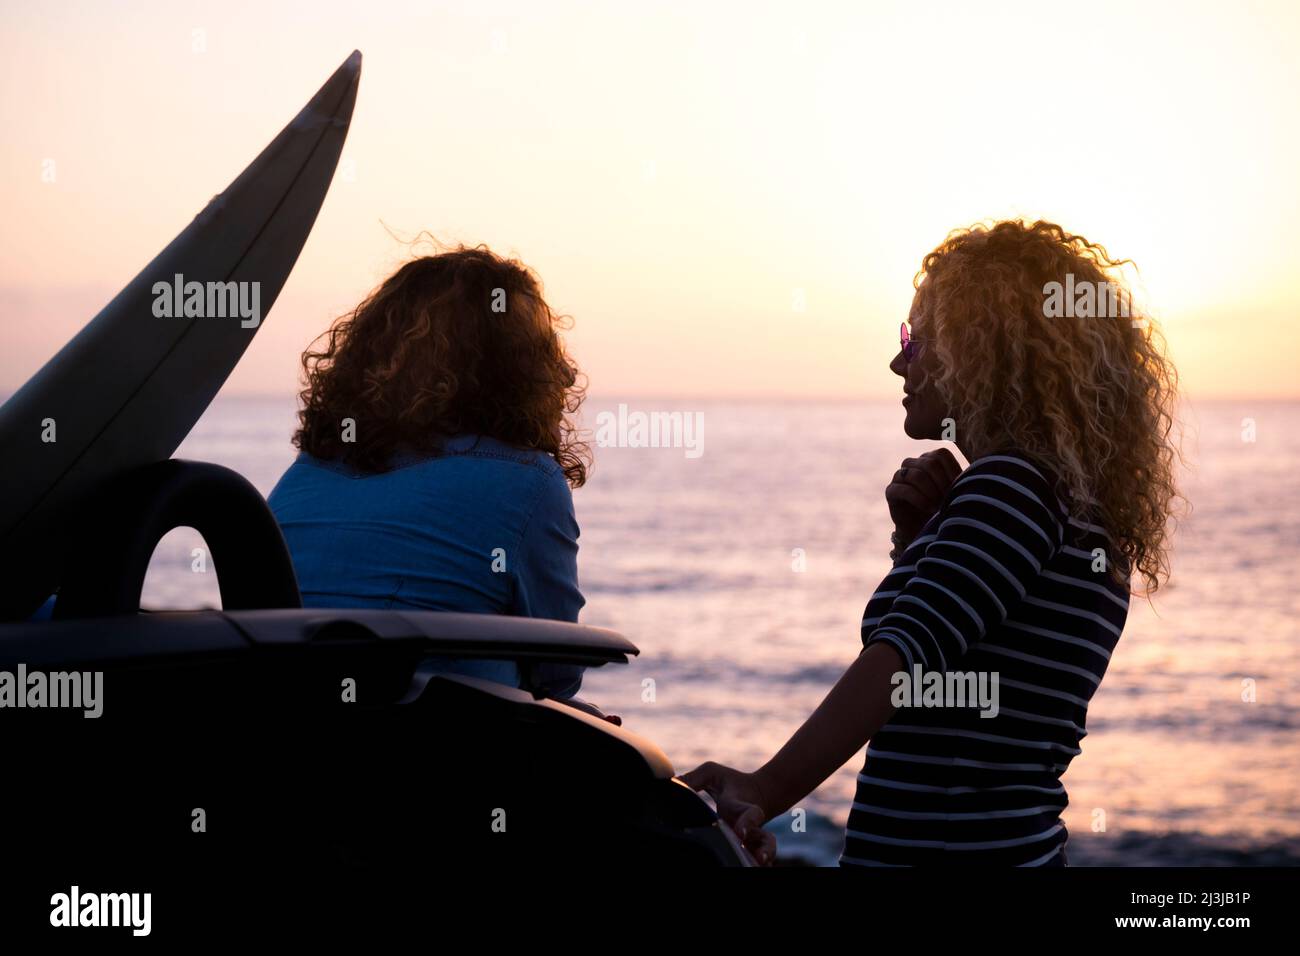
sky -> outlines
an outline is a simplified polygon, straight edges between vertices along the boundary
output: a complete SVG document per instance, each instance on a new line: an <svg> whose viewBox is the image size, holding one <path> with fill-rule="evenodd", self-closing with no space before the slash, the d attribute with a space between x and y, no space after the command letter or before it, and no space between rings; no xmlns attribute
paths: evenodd
<svg viewBox="0 0 1300 956"><path fill-rule="evenodd" d="M231 393L284 394L296 389L302 348L404 261L423 230L445 243L485 244L520 258L541 275L551 307L574 318L567 340L595 395L894 399L900 383L888 370L921 258L953 228L999 217L1049 218L1137 262L1143 298L1163 327L1189 397L1299 398L1300 123L1294 103L1300 87L1300 3L651 3L59 2L0 2L5 28L0 38L0 321L0 391L17 387L89 319L272 139L355 47L365 55L360 90L341 168L293 275L225 390Z"/></svg>

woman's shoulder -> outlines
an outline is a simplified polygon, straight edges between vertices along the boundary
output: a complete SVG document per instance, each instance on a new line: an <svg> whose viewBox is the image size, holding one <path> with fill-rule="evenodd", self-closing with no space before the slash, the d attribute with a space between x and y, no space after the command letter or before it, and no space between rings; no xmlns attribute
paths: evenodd
<svg viewBox="0 0 1300 956"><path fill-rule="evenodd" d="M560 466L550 455L541 450L518 447L489 436L473 434L460 434L439 438L426 447L401 446L395 449L387 460L387 472L408 471L438 471L447 462L476 463L487 469L531 475L543 479L562 473Z"/></svg>
<svg viewBox="0 0 1300 956"><path fill-rule="evenodd" d="M442 444L441 455L462 456L507 462L539 470L547 475L559 473L562 469L552 456L540 449L519 447L490 436L469 434L464 434L445 439Z"/></svg>
<svg viewBox="0 0 1300 956"><path fill-rule="evenodd" d="M573 497L565 472L552 456L539 449L522 448L488 436L461 435L444 440L438 455L430 460L432 468L450 459L469 465L457 470L453 481L462 484L472 482L474 487L492 483L518 501L521 532L530 528L544 530L557 526L569 528L566 533L576 538Z"/></svg>
<svg viewBox="0 0 1300 956"><path fill-rule="evenodd" d="M1041 459L1014 448L1005 448L973 459L959 477L982 475L1001 475L1012 479L1019 478L1034 484L1042 483L1050 487L1057 481L1055 470Z"/></svg>
<svg viewBox="0 0 1300 956"><path fill-rule="evenodd" d="M1015 448L1002 448L974 459L955 481L950 492L950 500L964 493L975 493L999 500L1021 511L1037 503L1050 517L1051 522L1064 528L1070 513L1064 501L1069 492L1053 466L1042 458Z"/></svg>
<svg viewBox="0 0 1300 956"><path fill-rule="evenodd" d="M320 458L301 450L286 471L281 482L310 481L309 475L326 473L349 479L385 478L390 481L407 479L424 481L436 477L448 463L471 464L470 471L478 475L480 480L512 480L541 485L564 480L563 469L550 455L540 450L517 447L488 436L458 435L443 439L425 448L403 446L393 449L380 469L370 470L361 468L343 458Z"/></svg>

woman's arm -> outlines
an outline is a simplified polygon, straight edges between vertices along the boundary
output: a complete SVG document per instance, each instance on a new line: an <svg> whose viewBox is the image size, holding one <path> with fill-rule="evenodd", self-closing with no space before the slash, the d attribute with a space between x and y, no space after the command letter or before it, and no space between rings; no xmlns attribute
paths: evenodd
<svg viewBox="0 0 1300 956"><path fill-rule="evenodd" d="M944 510L933 540L927 543L911 578L865 639L866 648L818 708L775 757L751 775L710 761L681 778L691 786L711 792L728 822L736 820L743 841L747 830L788 809L844 764L892 715L891 676L898 671L949 671L987 632L1003 622L1062 541L1063 527L1051 488L1030 464L1005 456L992 456L972 465L953 486L954 493Z"/></svg>
<svg viewBox="0 0 1300 956"><path fill-rule="evenodd" d="M756 837L751 850L763 848L758 840L762 823L784 812L817 787L865 745L895 712L890 700L893 675L902 668L903 658L891 644L879 643L863 650L813 713L773 758L757 771L748 773L710 761L680 777L692 789L708 791L717 803L720 815L735 827L742 840L750 847L750 836Z"/></svg>
<svg viewBox="0 0 1300 956"><path fill-rule="evenodd" d="M815 711L773 758L755 772L755 783L760 795L760 805L768 819L783 813L816 788L860 750L888 720L896 710L890 702L893 675L903 669L903 658L892 645L878 643L864 650L850 666Z"/></svg>

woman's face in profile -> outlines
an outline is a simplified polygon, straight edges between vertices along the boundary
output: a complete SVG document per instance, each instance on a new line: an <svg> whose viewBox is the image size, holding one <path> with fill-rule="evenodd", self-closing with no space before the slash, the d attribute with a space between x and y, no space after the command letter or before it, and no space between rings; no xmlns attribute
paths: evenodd
<svg viewBox="0 0 1300 956"><path fill-rule="evenodd" d="M905 419L904 432L913 439L941 439L943 422L948 412L933 383L938 370L934 363L936 359L927 337L927 318L920 304L919 290L913 301L908 320L912 340L918 344L913 346L913 354L909 363L901 348L890 365L891 371L903 378ZM925 384L926 372L931 380Z"/></svg>

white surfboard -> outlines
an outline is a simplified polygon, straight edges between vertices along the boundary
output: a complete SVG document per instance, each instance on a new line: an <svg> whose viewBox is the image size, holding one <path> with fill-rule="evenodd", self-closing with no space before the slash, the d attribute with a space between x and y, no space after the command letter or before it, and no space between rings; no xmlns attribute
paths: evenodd
<svg viewBox="0 0 1300 956"><path fill-rule="evenodd" d="M149 264L0 409L0 619L29 615L56 587L63 561L94 561L94 542L77 539L72 523L90 490L127 470L170 457L215 396L257 332L285 282L311 230L335 170L349 125L360 78L361 54L354 51L272 143Z"/></svg>

